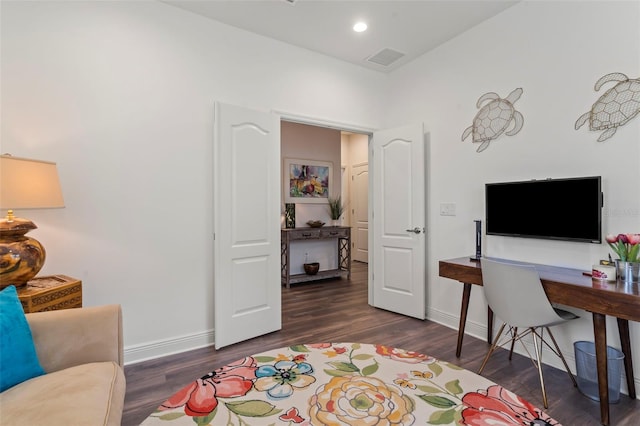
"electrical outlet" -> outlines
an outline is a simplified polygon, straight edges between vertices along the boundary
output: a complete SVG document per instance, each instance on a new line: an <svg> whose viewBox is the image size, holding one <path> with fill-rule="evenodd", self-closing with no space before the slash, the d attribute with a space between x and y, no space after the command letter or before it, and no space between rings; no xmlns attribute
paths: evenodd
<svg viewBox="0 0 640 426"><path fill-rule="evenodd" d="M440 215L443 216L455 216L456 214L456 204L454 203L440 203Z"/></svg>

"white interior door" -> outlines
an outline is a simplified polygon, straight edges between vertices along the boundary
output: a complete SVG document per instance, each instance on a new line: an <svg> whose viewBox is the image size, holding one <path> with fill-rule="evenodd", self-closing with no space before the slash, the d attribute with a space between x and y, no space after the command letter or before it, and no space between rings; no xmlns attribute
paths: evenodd
<svg viewBox="0 0 640 426"><path fill-rule="evenodd" d="M218 348L281 329L280 238L280 130L279 118L276 114L216 103L215 108L214 165L214 293L215 347Z"/></svg>
<svg viewBox="0 0 640 426"><path fill-rule="evenodd" d="M352 166L352 184L351 188L352 210L352 236L353 242L352 259L357 261L368 262L368 234L369 230L368 213L368 205L369 201L368 192L369 180L368 163L364 163Z"/></svg>
<svg viewBox="0 0 640 426"><path fill-rule="evenodd" d="M425 318L426 239L425 233L426 219L425 143L423 125L414 125L406 127L375 132L372 143L373 150L372 185L373 256L372 260L373 274L373 306L421 319Z"/></svg>

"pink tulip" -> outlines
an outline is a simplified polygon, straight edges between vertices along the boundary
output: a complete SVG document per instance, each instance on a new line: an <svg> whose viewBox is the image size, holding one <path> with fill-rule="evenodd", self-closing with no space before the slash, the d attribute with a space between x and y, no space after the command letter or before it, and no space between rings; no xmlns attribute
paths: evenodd
<svg viewBox="0 0 640 426"><path fill-rule="evenodd" d="M624 244L628 243L627 234L618 234L618 241L624 243Z"/></svg>
<svg viewBox="0 0 640 426"><path fill-rule="evenodd" d="M629 244L633 245L640 244L640 234L626 234L626 238L627 238Z"/></svg>
<svg viewBox="0 0 640 426"><path fill-rule="evenodd" d="M614 234L607 234L605 238L608 243L616 243L617 241L618 236Z"/></svg>

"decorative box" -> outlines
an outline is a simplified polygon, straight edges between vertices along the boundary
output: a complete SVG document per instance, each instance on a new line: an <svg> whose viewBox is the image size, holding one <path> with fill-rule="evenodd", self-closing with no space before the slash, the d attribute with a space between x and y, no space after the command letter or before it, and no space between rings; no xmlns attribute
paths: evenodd
<svg viewBox="0 0 640 426"><path fill-rule="evenodd" d="M63 275L53 275L49 276L36 277L30 281L24 286L17 288L18 295L23 307L25 313L37 312L82 307L82 281L77 279Z"/></svg>

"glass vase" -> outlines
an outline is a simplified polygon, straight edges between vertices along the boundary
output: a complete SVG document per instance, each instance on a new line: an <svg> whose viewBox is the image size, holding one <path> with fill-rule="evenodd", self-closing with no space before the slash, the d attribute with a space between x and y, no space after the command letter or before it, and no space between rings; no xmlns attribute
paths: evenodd
<svg viewBox="0 0 640 426"><path fill-rule="evenodd" d="M617 276L617 280L626 284L635 283L640 283L640 262L632 262L622 261L618 259L615 261L616 267Z"/></svg>

